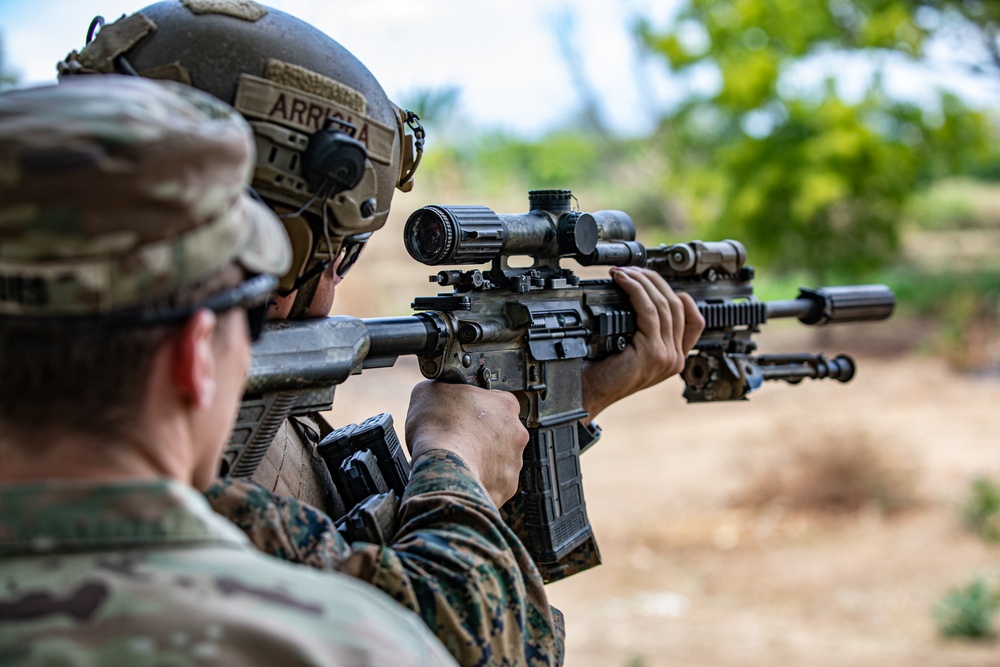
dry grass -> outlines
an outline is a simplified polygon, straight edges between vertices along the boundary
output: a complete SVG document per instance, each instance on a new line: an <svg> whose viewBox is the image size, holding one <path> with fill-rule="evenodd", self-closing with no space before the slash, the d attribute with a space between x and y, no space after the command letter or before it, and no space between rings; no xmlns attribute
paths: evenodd
<svg viewBox="0 0 1000 667"><path fill-rule="evenodd" d="M987 373L1000 371L1000 319L992 308L978 308L969 314L962 320L952 325L951 335L945 336L939 344L942 355L960 372Z"/></svg>
<svg viewBox="0 0 1000 667"><path fill-rule="evenodd" d="M847 431L841 434L827 434L821 441L797 446L765 468L757 470L733 500L736 506L753 509L780 506L789 511L801 511L837 514L873 509L887 514L912 507L917 503L914 488L914 471L895 461L875 446L865 432Z"/></svg>

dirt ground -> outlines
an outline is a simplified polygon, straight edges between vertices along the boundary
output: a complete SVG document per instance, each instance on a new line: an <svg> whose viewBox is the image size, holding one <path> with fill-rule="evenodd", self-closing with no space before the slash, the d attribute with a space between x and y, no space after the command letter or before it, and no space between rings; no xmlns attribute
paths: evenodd
<svg viewBox="0 0 1000 667"><path fill-rule="evenodd" d="M1000 376L958 374L946 362L923 351L928 335L914 322L856 325L832 331L825 341L796 324L770 323L759 340L763 351L820 351L854 354L860 373L850 384L807 381L797 386L769 382L747 402L686 405L676 378L612 406L598 420L606 435L582 460L588 508L605 564L548 587L551 601L567 615L567 663L570 667L701 665L728 667L786 666L975 667L1000 666L1000 644L943 640L937 636L930 612L934 604L952 586L963 585L979 573L1000 584L1000 546L989 546L962 527L958 507L976 474L1000 475ZM802 510L778 498L753 508L736 501L771 476L791 470L804 452L839 451L872 453L893 493L905 500L902 511L886 513L873 504L841 513ZM407 314L411 296L433 294L428 268L375 249L338 294L337 311L364 316ZM403 359L393 369L367 371L339 388L331 420L342 425L387 410L394 415L400 437L410 386L421 378L413 359ZM386 245L399 243L391 234L383 234Z"/></svg>

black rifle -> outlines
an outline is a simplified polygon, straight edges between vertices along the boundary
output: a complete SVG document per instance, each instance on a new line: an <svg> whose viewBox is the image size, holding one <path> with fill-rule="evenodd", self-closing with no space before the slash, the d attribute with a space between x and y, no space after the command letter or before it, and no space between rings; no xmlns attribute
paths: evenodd
<svg viewBox="0 0 1000 667"><path fill-rule="evenodd" d="M682 374L688 402L744 399L765 380L835 379L847 383L855 374L855 362L844 354L831 359L821 354L756 355L753 337L770 318L795 317L807 325L878 320L891 316L896 300L888 286L872 285L802 289L795 300L759 302L752 291L753 268L746 265L746 250L739 241L694 242L648 248L636 242L633 221L622 211L579 212L571 209L572 194L567 190L529 192L529 214L498 214L483 206L427 206L411 214L403 233L406 246L412 257L427 265L492 263L490 270L443 270L430 279L452 292L414 299L415 316L359 320L331 318L327 321L273 324L255 349L247 395L260 402L275 392L294 391L290 411L315 404L317 390L332 402L332 387L360 369L392 365L400 355L416 355L424 377L514 392L521 402L521 417L530 434L517 497L503 509L549 582L598 563L599 557L585 508L579 460L582 444L594 439L579 422L584 416L581 376L583 362L623 351L636 330L635 315L624 292L609 279L583 280L559 263L569 257L584 265L641 265L661 273L675 291L691 294L707 322ZM511 267L510 257L531 257L530 267Z"/></svg>

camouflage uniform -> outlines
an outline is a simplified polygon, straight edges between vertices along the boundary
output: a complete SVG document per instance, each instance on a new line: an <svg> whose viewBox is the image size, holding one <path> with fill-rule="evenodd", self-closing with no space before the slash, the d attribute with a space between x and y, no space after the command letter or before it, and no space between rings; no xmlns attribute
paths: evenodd
<svg viewBox="0 0 1000 667"><path fill-rule="evenodd" d="M347 544L325 514L292 498L280 497L249 481L222 480L206 493L214 509L243 529L257 547L280 558L320 569L342 571L372 583L421 616L462 665L553 665L562 664L562 614L548 605L540 575L532 560L461 459L452 453L436 449L415 461L398 517L398 530L389 546L361 543Z"/></svg>
<svg viewBox="0 0 1000 667"><path fill-rule="evenodd" d="M233 525L212 512L201 496L189 487L170 481L137 481L120 483L48 483L0 487L0 664L35 665L69 664L130 665L446 665L454 663L421 622L384 595L350 577L292 565L259 553Z"/></svg>
<svg viewBox="0 0 1000 667"><path fill-rule="evenodd" d="M454 665L454 661L418 618L373 587L346 576L285 563L256 551L234 525L213 513L201 495L180 481L145 480L62 479L0 483L0 664L247 665ZM56 321L80 317L98 327L130 313L157 315L148 301L163 298L236 262L247 272L280 274L290 265L290 246L275 216L245 192L253 160L252 136L246 122L228 106L192 88L129 77L88 77L56 86L0 94L0 317ZM29 480L46 480L51 471L29 469ZM107 442L108 452L132 447L131 442Z"/></svg>

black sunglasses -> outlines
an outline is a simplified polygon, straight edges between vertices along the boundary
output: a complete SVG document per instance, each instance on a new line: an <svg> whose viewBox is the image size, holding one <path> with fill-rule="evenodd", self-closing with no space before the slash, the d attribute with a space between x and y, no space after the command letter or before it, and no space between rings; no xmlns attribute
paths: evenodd
<svg viewBox="0 0 1000 667"><path fill-rule="evenodd" d="M350 268L354 266L360 256L373 232L368 232L349 236L345 238L342 244L342 249L343 257L337 268L337 275L342 278L346 275Z"/></svg>
<svg viewBox="0 0 1000 667"><path fill-rule="evenodd" d="M191 317L197 310L205 308L217 313L222 313L237 307L244 309L247 316L249 335L252 342L260 338L271 296L278 284L278 279L268 274L261 274L248 279L232 288L215 293L198 303L180 308L163 310L140 310L122 311L112 314L109 319L115 324L132 325L157 325L183 321Z"/></svg>
<svg viewBox="0 0 1000 667"><path fill-rule="evenodd" d="M373 232L368 232L348 236L344 238L340 252L342 258L336 269L337 277L343 278L351 267L356 263ZM290 288L277 292L282 296L288 296L321 273L330 266L331 260L327 259L317 262L294 281Z"/></svg>

